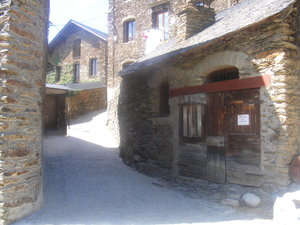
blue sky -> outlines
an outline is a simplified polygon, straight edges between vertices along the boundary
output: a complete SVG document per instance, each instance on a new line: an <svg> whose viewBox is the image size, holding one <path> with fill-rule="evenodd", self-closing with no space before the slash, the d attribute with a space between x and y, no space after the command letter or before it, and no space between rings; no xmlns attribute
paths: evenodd
<svg viewBox="0 0 300 225"><path fill-rule="evenodd" d="M50 26L49 31L49 41L51 41L63 26L71 19L77 21L94 28L102 31L107 33L107 20L108 4L108 0L83 0L85 1L79 0L50 0L50 22L57 26Z"/></svg>

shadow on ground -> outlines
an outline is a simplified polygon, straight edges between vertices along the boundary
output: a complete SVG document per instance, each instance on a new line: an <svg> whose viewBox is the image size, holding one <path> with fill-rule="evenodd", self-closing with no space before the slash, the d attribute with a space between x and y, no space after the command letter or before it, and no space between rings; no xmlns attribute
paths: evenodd
<svg viewBox="0 0 300 225"><path fill-rule="evenodd" d="M252 224L251 219L258 219L254 215L237 213L232 209L205 200L186 197L179 192L154 185L156 179L142 175L124 165L119 157L119 152L117 148L107 148L78 138L67 136L46 136L44 142L44 207L34 214L14 224L15 225L45 225L54 224L58 225L67 224L73 225L110 224L134 224L138 225L147 224L151 225L158 224L209 224L213 222L228 222L228 224Z"/></svg>

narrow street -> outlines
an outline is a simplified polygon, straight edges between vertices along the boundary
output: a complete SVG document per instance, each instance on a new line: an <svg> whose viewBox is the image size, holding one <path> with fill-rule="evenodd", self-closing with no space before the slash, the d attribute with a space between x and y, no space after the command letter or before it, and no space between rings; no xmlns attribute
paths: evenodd
<svg viewBox="0 0 300 225"><path fill-rule="evenodd" d="M72 122L68 132L68 136L46 136L44 140L44 207L34 214L13 224L18 225L60 225L65 224L84 225L109 224L113 225L120 224L132 224L136 225L151 224L214 224L218 225L227 224L233 225L254 224L271 224L271 220L264 220L250 214L237 213L234 209L217 204L203 199L188 197L179 192L155 184L158 179L149 177L139 173L123 164L120 158L118 149L105 125L105 112L100 114L92 113Z"/></svg>

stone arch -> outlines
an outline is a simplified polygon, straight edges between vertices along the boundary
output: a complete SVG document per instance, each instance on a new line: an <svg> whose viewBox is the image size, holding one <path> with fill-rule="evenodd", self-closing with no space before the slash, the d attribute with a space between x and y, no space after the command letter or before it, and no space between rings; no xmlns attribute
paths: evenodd
<svg viewBox="0 0 300 225"><path fill-rule="evenodd" d="M127 68L135 62L134 60L127 60L125 61L124 61L121 63L122 67L122 69L126 69Z"/></svg>
<svg viewBox="0 0 300 225"><path fill-rule="evenodd" d="M128 16L122 19L122 24L125 24L123 23L131 20L135 20L135 17L131 15Z"/></svg>
<svg viewBox="0 0 300 225"><path fill-rule="evenodd" d="M223 69L232 66L237 67L239 71L242 76L245 75L252 74L252 76L255 72L253 65L251 64L252 58L246 54L242 52L232 51L224 51L222 52L218 52L210 55L204 58L197 66L196 70L200 76L206 77L204 76L206 76L212 72L219 69Z"/></svg>

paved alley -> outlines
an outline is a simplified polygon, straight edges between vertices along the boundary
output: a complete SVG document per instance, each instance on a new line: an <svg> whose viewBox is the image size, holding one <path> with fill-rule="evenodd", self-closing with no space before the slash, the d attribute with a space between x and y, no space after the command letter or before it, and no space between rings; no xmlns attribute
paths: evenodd
<svg viewBox="0 0 300 225"><path fill-rule="evenodd" d="M179 192L155 185L156 179L141 174L123 164L119 156L118 149L111 136L105 127L105 112L100 114L94 113L72 122L67 136L46 136L44 140L44 207L34 214L14 224L15 225L64 225L68 224L72 225L123 224L141 225L146 224L152 225L157 224L228 224L233 225L272 223L268 220L262 220L250 214L237 213L231 208L201 199L188 197Z"/></svg>

